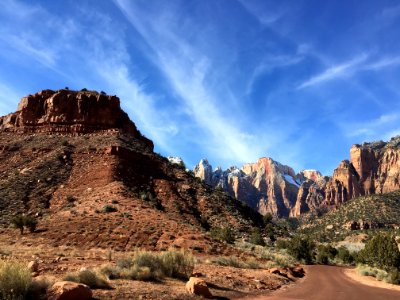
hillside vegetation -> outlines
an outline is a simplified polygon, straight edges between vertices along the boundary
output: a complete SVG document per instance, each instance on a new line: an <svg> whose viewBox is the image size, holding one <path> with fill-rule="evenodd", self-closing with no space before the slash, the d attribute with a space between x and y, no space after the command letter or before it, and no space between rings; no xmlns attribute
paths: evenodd
<svg viewBox="0 0 400 300"><path fill-rule="evenodd" d="M366 230L383 229L390 230L400 228L400 191L384 194L378 194L360 197L348 202L337 209L331 211L319 218L312 216L304 216L301 220L300 232L313 237L320 241L335 240L340 240L349 234L354 232Z"/></svg>

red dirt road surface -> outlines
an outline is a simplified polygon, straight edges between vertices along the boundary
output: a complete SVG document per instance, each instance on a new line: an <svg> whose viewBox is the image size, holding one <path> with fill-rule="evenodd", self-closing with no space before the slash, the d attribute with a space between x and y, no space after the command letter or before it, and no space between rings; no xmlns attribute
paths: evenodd
<svg viewBox="0 0 400 300"><path fill-rule="evenodd" d="M316 266L307 266L306 278L298 283L284 290L277 291L266 296L248 297L242 299L251 300L325 300L393 300L400 299L400 292L398 291L387 289L368 286L357 282L351 279L344 274L345 268L333 266Z"/></svg>

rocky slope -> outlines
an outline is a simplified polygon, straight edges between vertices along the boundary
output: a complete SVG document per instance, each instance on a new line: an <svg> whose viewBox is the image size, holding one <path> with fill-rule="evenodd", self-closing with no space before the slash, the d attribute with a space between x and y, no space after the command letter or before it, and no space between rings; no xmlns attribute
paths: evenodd
<svg viewBox="0 0 400 300"><path fill-rule="evenodd" d="M4 234L9 232L10 219L21 212L39 217L39 231L36 236L54 246L67 245L87 248L96 247L128 250L138 247L150 249L165 249L172 245L191 249L201 252L221 252L226 246L212 241L206 232L209 228L227 226L235 229L238 233L246 231L262 220L260 216L236 200L205 185L190 174L179 164L173 163L153 152L153 143L139 133L135 125L121 109L117 97L89 91L46 90L22 99L15 113L0 118L0 231Z"/></svg>
<svg viewBox="0 0 400 300"><path fill-rule="evenodd" d="M319 214L338 206L351 199L365 195L386 193L400 189L400 137L396 137L387 142L365 143L361 145L353 145L350 151L350 161L343 160L335 170L332 177L325 177L315 170L305 170L297 174L289 167L276 162L270 158L260 158L257 163L244 165L240 168L232 167L223 172L219 167L214 172L207 160L202 160L194 169L195 175L214 187L222 188L232 196L248 204L262 214L271 213L277 216L298 216L309 211Z"/></svg>

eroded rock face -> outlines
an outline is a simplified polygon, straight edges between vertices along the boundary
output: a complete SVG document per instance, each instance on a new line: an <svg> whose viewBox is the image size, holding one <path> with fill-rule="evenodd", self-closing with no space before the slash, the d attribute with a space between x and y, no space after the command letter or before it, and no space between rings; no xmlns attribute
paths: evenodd
<svg viewBox="0 0 400 300"><path fill-rule="evenodd" d="M195 167L195 175L204 180L209 185L222 188L232 196L248 204L262 214L271 213L277 216L297 216L309 212L320 214L349 200L360 196L378 193L386 193L400 189L400 135L386 143L382 142L365 143L361 145L353 145L350 151L350 161L343 160L335 170L332 177L326 177L316 170L304 170L297 174L289 167L276 162L270 158L261 158L256 163L244 164L242 168L232 167L223 172L219 167L213 173L211 165L204 159Z"/></svg>
<svg viewBox="0 0 400 300"><path fill-rule="evenodd" d="M30 133L41 132L50 132L72 134L89 133L108 130L120 130L134 137L143 141L153 150L153 143L149 140L142 136L128 116L120 107L120 101L118 97L95 92L83 91L60 90L56 91L50 90L44 90L33 95L27 96L21 99L16 112L0 118L0 130L7 131Z"/></svg>
<svg viewBox="0 0 400 300"><path fill-rule="evenodd" d="M296 175L293 169L287 166L281 164L269 158L260 158L256 163L243 165L240 169L236 167L231 167L224 171L219 167L213 172L211 166L207 160L203 160L195 167L194 172L196 176L202 179L208 184L214 187L222 188L232 196L245 202L262 214L271 213L278 216L288 216L295 203L300 183L296 180Z"/></svg>
<svg viewBox="0 0 400 300"><path fill-rule="evenodd" d="M350 151L350 161L343 161L335 171L331 181L327 186L326 195L326 200L329 205L337 205L348 200L359 196L380 193L386 193L400 189L400 136L392 138L388 143L382 142L365 143L362 145L353 145Z"/></svg>

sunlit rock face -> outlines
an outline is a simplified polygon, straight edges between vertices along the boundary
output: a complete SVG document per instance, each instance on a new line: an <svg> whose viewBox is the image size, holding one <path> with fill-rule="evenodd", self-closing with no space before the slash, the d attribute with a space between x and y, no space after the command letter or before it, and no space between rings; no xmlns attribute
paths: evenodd
<svg viewBox="0 0 400 300"><path fill-rule="evenodd" d="M211 186L222 188L232 196L241 200L262 214L271 213L276 216L291 216L296 217L308 212L321 213L338 206L351 199L364 195L389 192L400 189L400 135L386 143L382 142L365 143L361 145L353 145L350 151L350 160L343 160L334 171L332 177L323 176L318 170L304 170L296 174L292 168L281 164L270 158L261 158L255 163L244 164L241 168L231 167L224 171L220 168L213 170L207 160L203 160L196 166L194 171L196 176L202 179Z"/></svg>
<svg viewBox="0 0 400 300"><path fill-rule="evenodd" d="M236 167L231 167L224 171L220 167L213 171L211 166L206 160L202 160L194 169L195 175L203 180L208 184L214 187L222 188L232 196L243 201L258 211L262 214L271 213L277 216L289 216L290 212L293 208L295 204L299 188L301 184L298 180L294 170L288 166L283 165L270 158L260 158L257 162L243 165L240 169Z"/></svg>
<svg viewBox="0 0 400 300"><path fill-rule="evenodd" d="M63 89L58 91L48 90L44 90L32 95L27 96L22 98L19 104L16 112L0 118L0 130L13 132L36 133L82 134L103 131L118 130L126 133L147 143L147 145L153 150L153 142L142 136L128 116L120 107L120 99L116 96L112 96L92 91L75 91Z"/></svg>

